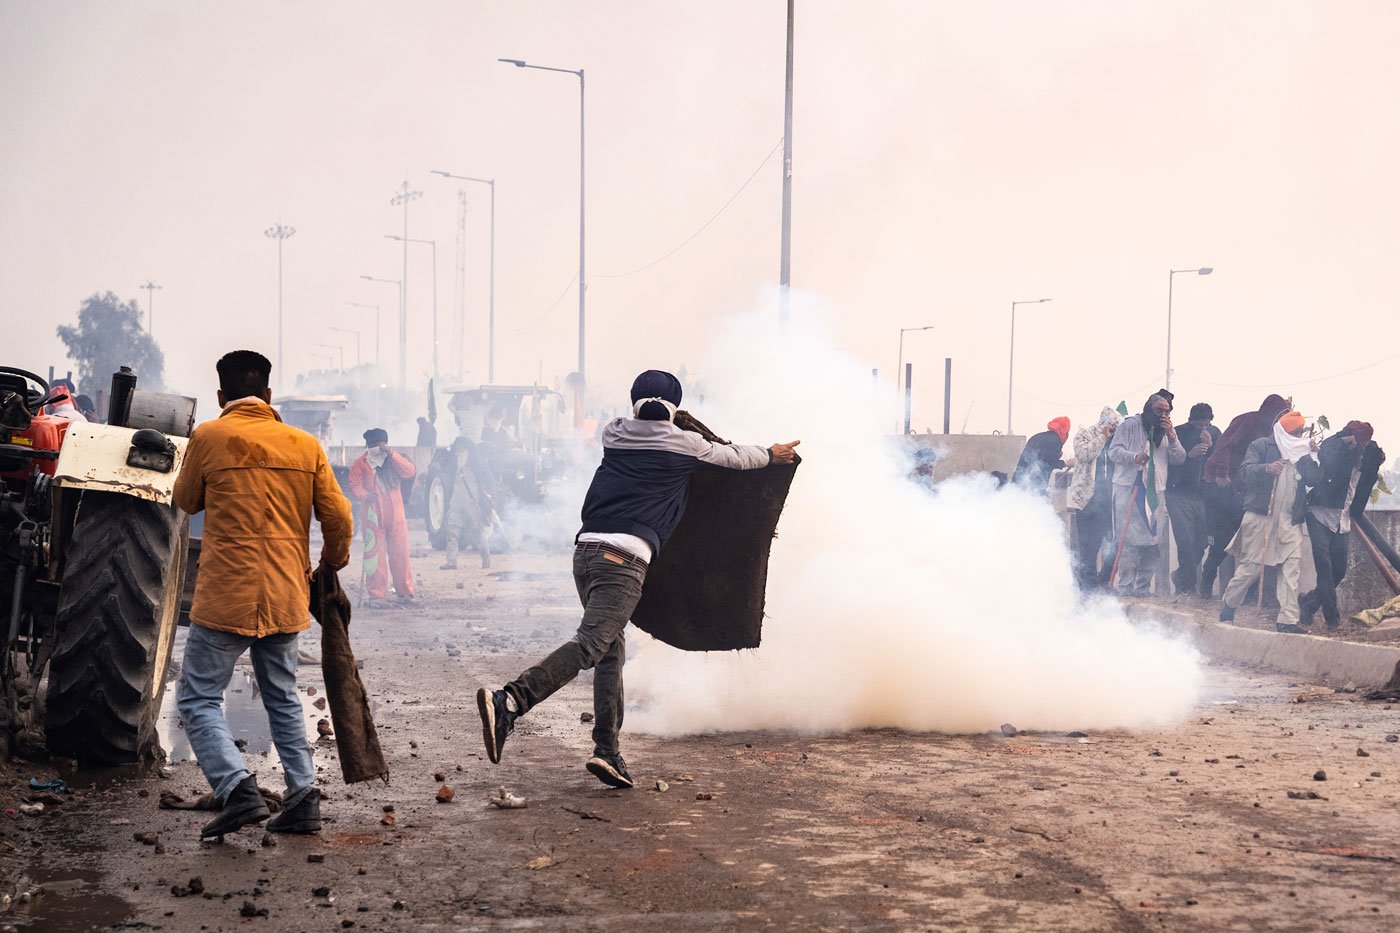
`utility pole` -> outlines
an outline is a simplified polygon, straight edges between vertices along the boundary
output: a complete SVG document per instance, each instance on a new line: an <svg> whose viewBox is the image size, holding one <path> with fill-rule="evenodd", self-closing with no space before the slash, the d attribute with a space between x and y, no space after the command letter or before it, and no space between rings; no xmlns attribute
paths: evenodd
<svg viewBox="0 0 1400 933"><path fill-rule="evenodd" d="M284 358L283 349L284 345L283 312L283 242L295 234L296 230L291 227L282 225L279 221L276 225L265 230L265 235L278 240L278 338L277 361L277 377L276 382L279 387L284 387Z"/></svg>
<svg viewBox="0 0 1400 933"><path fill-rule="evenodd" d="M454 295L451 362L452 371L459 379L462 375L463 368L465 329L466 245L467 194L465 188L458 188L458 201L456 244L456 263L454 279Z"/></svg>
<svg viewBox="0 0 1400 933"><path fill-rule="evenodd" d="M780 261L780 325L785 330L789 321L792 186L792 154L794 30L794 0L787 0L786 54L783 146L783 174Z"/></svg>
<svg viewBox="0 0 1400 933"><path fill-rule="evenodd" d="M148 335L153 336L153 290L161 290L161 286L148 279L147 283L138 286L148 292L148 325L147 323Z"/></svg>
<svg viewBox="0 0 1400 933"><path fill-rule="evenodd" d="M401 393L406 387L407 313L407 271L408 249L408 206L410 202L422 196L422 191L411 190L409 182L405 179L398 192L391 199L391 206L403 205L403 256L400 294L399 389Z"/></svg>
<svg viewBox="0 0 1400 933"><path fill-rule="evenodd" d="M494 325L496 217L496 198L495 179L490 179L459 175L440 170L432 170L432 172L445 178L478 183L488 185L490 189L490 220L489 295L487 323L487 384L494 384ZM465 193L459 189L459 244L465 222ZM462 314L463 341L465 334L465 311L463 306ZM582 329L580 335L580 345L582 349ZM459 370L464 363L463 359L459 364ZM581 184L581 209L582 207L582 182ZM582 83L582 72L579 76Z"/></svg>

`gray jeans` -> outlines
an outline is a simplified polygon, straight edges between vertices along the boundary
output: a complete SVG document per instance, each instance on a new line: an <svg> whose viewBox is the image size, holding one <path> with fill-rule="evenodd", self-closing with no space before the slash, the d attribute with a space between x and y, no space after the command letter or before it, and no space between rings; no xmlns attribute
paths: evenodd
<svg viewBox="0 0 1400 933"><path fill-rule="evenodd" d="M575 549L573 568L575 582L584 610L580 625L573 637L505 687L523 715L588 668L594 668L594 754L613 755L618 754L618 737L623 721L624 696L622 670L626 658L624 630L640 598L646 570L640 562L629 561L605 551Z"/></svg>

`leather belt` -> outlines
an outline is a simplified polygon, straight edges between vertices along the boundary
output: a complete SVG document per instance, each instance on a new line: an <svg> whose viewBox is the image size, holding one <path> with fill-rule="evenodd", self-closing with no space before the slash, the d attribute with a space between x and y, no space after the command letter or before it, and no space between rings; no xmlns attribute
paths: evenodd
<svg viewBox="0 0 1400 933"><path fill-rule="evenodd" d="M624 563L633 564L645 569L649 566L647 561L625 550L610 544L599 542L581 542L576 544L576 549L582 551L598 551L612 556Z"/></svg>

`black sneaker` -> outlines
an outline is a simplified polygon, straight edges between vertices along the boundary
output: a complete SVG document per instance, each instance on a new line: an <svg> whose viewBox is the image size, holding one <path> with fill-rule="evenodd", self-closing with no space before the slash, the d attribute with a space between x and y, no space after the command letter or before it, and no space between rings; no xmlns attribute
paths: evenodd
<svg viewBox="0 0 1400 933"><path fill-rule="evenodd" d="M499 763L503 746L507 737L514 730L514 722L518 715L507 708L507 695L504 690L492 690L484 687L477 690L477 703L482 723L484 744L490 761L494 764Z"/></svg>
<svg viewBox="0 0 1400 933"><path fill-rule="evenodd" d="M1234 622L1236 610L1227 603L1222 600L1219 611L1218 619L1222 622Z"/></svg>
<svg viewBox="0 0 1400 933"><path fill-rule="evenodd" d="M310 834L320 832L322 827L319 808L320 792L316 787L308 787L284 799L282 811L269 821L266 828L271 832L295 834Z"/></svg>
<svg viewBox="0 0 1400 933"><path fill-rule="evenodd" d="M1302 595L1299 599L1300 619L1300 624L1305 627L1311 625L1320 606L1320 601L1315 598L1315 590Z"/></svg>
<svg viewBox="0 0 1400 933"><path fill-rule="evenodd" d="M220 838L241 828L267 819L271 814L257 786L255 777L250 775L238 783L229 794L215 819L202 828L200 839Z"/></svg>
<svg viewBox="0 0 1400 933"><path fill-rule="evenodd" d="M595 755L585 765L586 769L603 783L615 788L628 789L634 787L634 783L627 771L624 759L619 755Z"/></svg>

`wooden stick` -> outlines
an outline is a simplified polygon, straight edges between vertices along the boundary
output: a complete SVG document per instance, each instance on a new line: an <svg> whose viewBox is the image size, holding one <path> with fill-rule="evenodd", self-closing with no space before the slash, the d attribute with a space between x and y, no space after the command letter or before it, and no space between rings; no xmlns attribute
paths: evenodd
<svg viewBox="0 0 1400 933"><path fill-rule="evenodd" d="M1400 582L1392 569L1383 558L1375 544L1370 538L1362 526L1354 522L1353 527L1359 539L1380 573L1395 594L1400 595Z"/></svg>
<svg viewBox="0 0 1400 933"><path fill-rule="evenodd" d="M1131 520L1133 509L1135 505L1138 492L1138 488L1135 484L1131 495L1126 519L1123 525L1113 565L1108 583L1110 590L1116 585L1116 578L1126 538L1126 533Z"/></svg>

